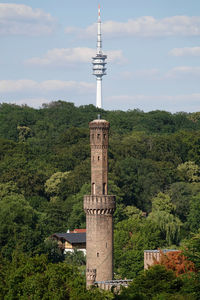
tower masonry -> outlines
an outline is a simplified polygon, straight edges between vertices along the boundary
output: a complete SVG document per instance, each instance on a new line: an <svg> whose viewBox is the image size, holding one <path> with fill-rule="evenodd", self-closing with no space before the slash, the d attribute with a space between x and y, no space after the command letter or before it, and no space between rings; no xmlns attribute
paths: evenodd
<svg viewBox="0 0 200 300"><path fill-rule="evenodd" d="M113 214L115 210L115 196L111 195L108 195L108 154L109 132L109 121L97 119L89 123L90 131L91 161L91 195L84 196L84 210L86 214L86 238L87 260L87 267L86 274L87 286L92 285L96 281L105 281L113 279Z"/></svg>

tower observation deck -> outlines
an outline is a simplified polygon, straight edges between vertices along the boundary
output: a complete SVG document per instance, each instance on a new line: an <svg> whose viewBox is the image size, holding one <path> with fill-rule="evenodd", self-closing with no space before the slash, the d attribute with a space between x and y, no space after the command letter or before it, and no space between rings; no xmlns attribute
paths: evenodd
<svg viewBox="0 0 200 300"><path fill-rule="evenodd" d="M102 47L101 30L101 24L100 9L100 5L98 8L98 25L97 44L97 49L96 56L92 58L93 70L93 75L97 76L96 77L97 82L96 97L96 107L101 108L102 106L102 78L105 74L106 76L106 63L107 55L104 55L102 51Z"/></svg>

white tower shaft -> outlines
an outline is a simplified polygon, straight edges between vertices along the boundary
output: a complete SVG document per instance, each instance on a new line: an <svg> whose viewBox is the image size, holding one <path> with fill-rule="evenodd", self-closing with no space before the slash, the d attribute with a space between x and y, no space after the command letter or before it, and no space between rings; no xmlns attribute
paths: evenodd
<svg viewBox="0 0 200 300"><path fill-rule="evenodd" d="M102 78L105 74L106 76L106 60L107 56L103 54L102 49L101 29L101 24L100 9L100 5L98 8L98 22L97 41L97 50L96 55L97 56L93 57L93 75L95 75L97 80L96 99L96 107L98 108L102 108Z"/></svg>
<svg viewBox="0 0 200 300"><path fill-rule="evenodd" d="M102 79L101 77L97 77L97 83L96 98L96 107L98 108L102 108Z"/></svg>

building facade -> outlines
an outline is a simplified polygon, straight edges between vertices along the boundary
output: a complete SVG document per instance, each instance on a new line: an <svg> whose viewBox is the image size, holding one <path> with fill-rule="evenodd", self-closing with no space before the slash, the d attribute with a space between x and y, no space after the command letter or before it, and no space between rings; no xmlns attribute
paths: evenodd
<svg viewBox="0 0 200 300"><path fill-rule="evenodd" d="M109 121L98 119L89 123L90 131L91 161L91 195L86 195L84 198L84 210L86 214L86 241L87 259L86 276L87 286L93 285L95 281L107 281L113 279L113 214L115 210L115 197L112 195L108 195L108 154L109 132Z"/></svg>
<svg viewBox="0 0 200 300"><path fill-rule="evenodd" d="M155 264L155 261L159 262L161 257L161 253L162 251L162 253L167 255L168 253L180 251L173 249L165 249L161 251L160 250L144 250L144 269L147 270L147 269Z"/></svg>
<svg viewBox="0 0 200 300"><path fill-rule="evenodd" d="M66 254L68 252L74 252L74 250L82 251L86 256L86 232L74 232L70 233L55 233L50 237L58 242L58 246L61 250L63 254Z"/></svg>

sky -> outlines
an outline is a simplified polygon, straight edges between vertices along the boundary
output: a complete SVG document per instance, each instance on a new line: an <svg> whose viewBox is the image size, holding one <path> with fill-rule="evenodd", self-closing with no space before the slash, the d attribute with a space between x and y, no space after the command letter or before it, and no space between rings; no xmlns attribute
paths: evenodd
<svg viewBox="0 0 200 300"><path fill-rule="evenodd" d="M164 110L174 113L183 111L188 112L200 111L200 0L194 0L114 0L69 0L9 0L5 2L0 1L0 103L26 104L36 108L41 108L43 103L60 100L72 102L77 106L96 103L96 79L92 74L91 58L96 52L98 3L101 7L103 52L108 55L107 75L103 77L103 108L110 110L130 110L137 109L145 111Z"/></svg>

